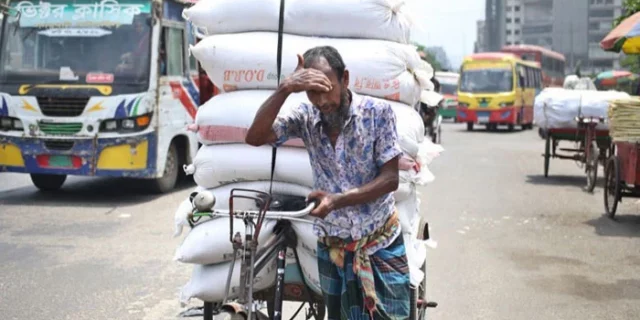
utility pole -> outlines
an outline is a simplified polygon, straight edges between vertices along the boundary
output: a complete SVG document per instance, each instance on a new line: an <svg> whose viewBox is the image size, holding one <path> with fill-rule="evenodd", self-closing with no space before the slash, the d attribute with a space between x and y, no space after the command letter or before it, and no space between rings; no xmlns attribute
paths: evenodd
<svg viewBox="0 0 640 320"><path fill-rule="evenodd" d="M574 40L573 23L573 19L571 19L570 26L570 48L571 66L571 70L575 70L576 65L575 61L574 48Z"/></svg>

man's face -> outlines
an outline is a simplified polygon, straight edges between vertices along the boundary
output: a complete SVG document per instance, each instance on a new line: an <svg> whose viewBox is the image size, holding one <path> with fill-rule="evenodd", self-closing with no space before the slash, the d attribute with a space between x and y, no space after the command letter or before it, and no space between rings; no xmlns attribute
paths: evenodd
<svg viewBox="0 0 640 320"><path fill-rule="evenodd" d="M325 58L319 58L308 67L323 72L329 79L332 85L332 90L328 92L310 91L306 91L309 101L324 115L328 115L333 114L342 109L348 101L347 96L347 90L349 82L349 75L346 69L342 78L343 79L338 79L337 75L335 74Z"/></svg>

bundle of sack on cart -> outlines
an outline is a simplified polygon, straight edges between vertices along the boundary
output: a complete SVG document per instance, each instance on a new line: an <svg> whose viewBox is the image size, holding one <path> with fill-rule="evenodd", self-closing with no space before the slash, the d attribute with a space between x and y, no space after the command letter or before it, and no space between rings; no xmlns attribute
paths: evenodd
<svg viewBox="0 0 640 320"><path fill-rule="evenodd" d="M307 151L300 140L292 140L278 148L271 185L272 147L255 147L245 144L245 135L259 107L278 85L277 52L280 0L202 0L184 12L183 16L201 30L200 41L189 50L221 92L199 107L194 124L189 128L195 131L202 146L191 164L185 166L185 172L193 176L198 186L196 192L207 190L216 196L215 209L228 209L230 190L240 188L305 197L313 190L313 177ZM418 186L432 182L435 177L427 167L444 149L425 138L425 129L416 107L423 90L433 90L432 78L434 72L431 66L420 58L415 47L409 44L410 23L403 2L386 0L287 0L284 14L284 32L282 46L282 77L291 74L296 66L298 55L315 46L327 45L335 47L342 56L350 73L350 89L359 94L387 100L396 115L399 143L404 153L400 163L400 186L394 195L399 213L410 263L411 281L416 287L423 279L422 267L426 258L428 242L419 239L419 221L423 217ZM175 261L193 265L192 279L182 289L180 302L187 303L192 297L205 301L221 301L225 296L224 282L235 257L229 238L230 226L228 217L213 218L192 228L188 217L194 211L191 199L184 199L175 213L175 237L187 233L175 254ZM315 252L317 240L312 231L312 224L292 221L298 240L298 250L303 277L316 294L321 294ZM276 267L266 267L255 276L254 290L267 289L276 279ZM272 236L276 221L266 220L258 240L259 250ZM308 101L305 93L291 95L280 112L284 114L301 103ZM256 202L236 200L233 209L256 210ZM244 232L243 220L236 219L233 232ZM239 284L236 271L231 284L231 296ZM296 263L291 256L287 256L288 264Z"/></svg>
<svg viewBox="0 0 640 320"><path fill-rule="evenodd" d="M584 169L586 176L586 183L585 188L590 192L594 190L596 184L599 165L603 164L612 153L612 146L609 134L609 120L608 115L609 105L613 100L629 98L627 93L613 90L607 91L585 90L557 88L547 88L536 97L534 108L534 118L541 131L541 137L546 140L544 155L544 176L549 177L550 159L554 158L577 161ZM574 146L559 148L559 143L564 142L574 143Z"/></svg>

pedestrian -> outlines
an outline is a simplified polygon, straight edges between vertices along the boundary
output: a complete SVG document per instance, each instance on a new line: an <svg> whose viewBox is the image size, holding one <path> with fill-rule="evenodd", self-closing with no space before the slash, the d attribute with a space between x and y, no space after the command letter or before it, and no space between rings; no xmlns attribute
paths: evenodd
<svg viewBox="0 0 640 320"><path fill-rule="evenodd" d="M390 105L382 100L359 95L349 89L349 73L338 51L331 46L314 47L298 57L298 65L293 74L284 79L274 94L269 97L259 109L246 137L246 143L255 146L270 144L277 146L292 138L301 138L308 150L313 171L315 190L307 197L319 203L310 215L318 218L314 225L314 232L318 237L317 253L321 287L324 295L329 319L408 319L410 312L410 282L407 257L392 193L399 186L398 163L402 153L397 142L395 115ZM277 115L289 95L305 91L311 104L303 103L285 115Z"/></svg>

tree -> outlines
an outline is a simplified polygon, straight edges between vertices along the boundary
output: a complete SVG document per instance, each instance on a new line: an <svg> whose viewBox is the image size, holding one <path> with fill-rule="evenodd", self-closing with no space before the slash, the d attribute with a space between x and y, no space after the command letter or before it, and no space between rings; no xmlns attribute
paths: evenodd
<svg viewBox="0 0 640 320"><path fill-rule="evenodd" d="M436 58L434 54L428 51L424 46L417 43L413 43L417 48L417 50L423 60L429 63L435 71L441 71L442 67L440 63Z"/></svg>

